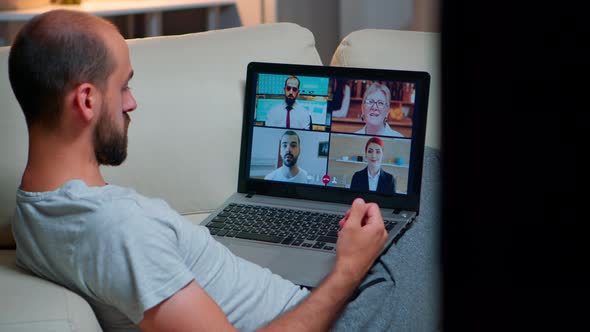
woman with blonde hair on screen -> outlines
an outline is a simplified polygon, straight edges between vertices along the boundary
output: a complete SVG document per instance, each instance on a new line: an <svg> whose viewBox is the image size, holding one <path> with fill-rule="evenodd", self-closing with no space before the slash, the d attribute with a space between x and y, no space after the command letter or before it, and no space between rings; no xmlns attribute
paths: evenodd
<svg viewBox="0 0 590 332"><path fill-rule="evenodd" d="M402 134L392 129L387 122L390 106L391 94L388 87L379 83L374 83L368 87L364 94L361 109L362 110L361 119L365 122L365 126L355 133L360 134L399 137L404 137Z"/></svg>

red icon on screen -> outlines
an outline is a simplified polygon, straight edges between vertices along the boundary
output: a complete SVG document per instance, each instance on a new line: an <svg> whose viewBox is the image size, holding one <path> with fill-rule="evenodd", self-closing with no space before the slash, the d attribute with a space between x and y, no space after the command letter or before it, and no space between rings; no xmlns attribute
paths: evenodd
<svg viewBox="0 0 590 332"><path fill-rule="evenodd" d="M325 174L322 178L322 182L326 185L330 182L330 176L326 174L326 176Z"/></svg>

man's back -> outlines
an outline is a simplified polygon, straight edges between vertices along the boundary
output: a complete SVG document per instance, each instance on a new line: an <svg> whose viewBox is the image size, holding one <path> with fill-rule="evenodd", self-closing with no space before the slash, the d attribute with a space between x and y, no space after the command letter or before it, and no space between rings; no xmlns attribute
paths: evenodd
<svg viewBox="0 0 590 332"><path fill-rule="evenodd" d="M171 296L194 279L213 297L236 327L250 331L271 320L303 299L308 293L266 270L231 255L228 250L210 237L206 228L191 224L160 200L143 197L132 190L116 186L89 187L81 180L71 180L56 191L43 193L17 192L17 206L14 230L17 246L17 264L36 274L63 285L85 297L93 307L103 327L109 330L134 330L143 317L143 312Z"/></svg>

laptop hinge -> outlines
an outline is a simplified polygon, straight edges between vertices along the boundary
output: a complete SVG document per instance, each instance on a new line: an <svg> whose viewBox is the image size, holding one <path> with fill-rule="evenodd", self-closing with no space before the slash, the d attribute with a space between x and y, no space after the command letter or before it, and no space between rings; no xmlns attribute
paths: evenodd
<svg viewBox="0 0 590 332"><path fill-rule="evenodd" d="M250 192L248 193L247 194L245 197L247 198L250 198L254 196L255 194L255 192Z"/></svg>
<svg viewBox="0 0 590 332"><path fill-rule="evenodd" d="M393 214L397 214L395 215L400 214L401 210L399 209L393 209L392 215Z"/></svg>

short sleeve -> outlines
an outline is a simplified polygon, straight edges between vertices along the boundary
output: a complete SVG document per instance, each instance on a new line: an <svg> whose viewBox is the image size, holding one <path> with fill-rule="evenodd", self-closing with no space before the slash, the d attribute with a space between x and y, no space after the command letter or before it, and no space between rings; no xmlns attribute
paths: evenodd
<svg viewBox="0 0 590 332"><path fill-rule="evenodd" d="M175 225L174 220L168 220L159 216L147 216L135 213L117 214L118 222L112 222L97 234L108 234L108 238L103 242L104 253L97 253L98 256L105 255L96 261L99 266L96 270L93 284L94 292L103 302L116 308L131 320L134 324L138 324L143 318L143 313L173 295L193 280L194 276L183 260L179 244L183 235Z"/></svg>

